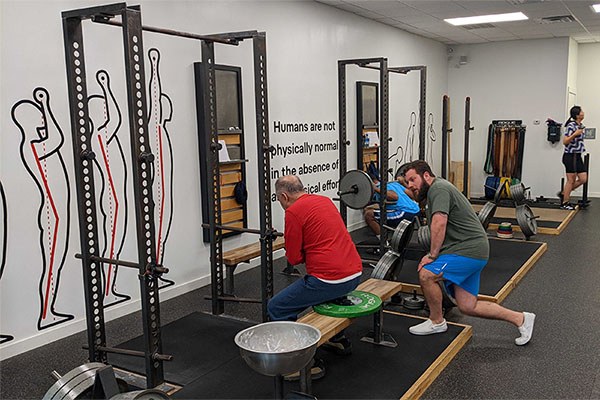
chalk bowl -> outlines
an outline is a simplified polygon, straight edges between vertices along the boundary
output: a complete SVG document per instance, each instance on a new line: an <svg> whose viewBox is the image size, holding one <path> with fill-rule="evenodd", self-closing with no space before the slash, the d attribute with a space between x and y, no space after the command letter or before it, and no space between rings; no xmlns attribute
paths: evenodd
<svg viewBox="0 0 600 400"><path fill-rule="evenodd" d="M240 349L241 356L250 367L261 374L268 376L274 376L290 374L298 371L305 367L314 357L321 334L319 330L309 325L295 322L279 321L275 322L268 322L253 326L237 333L234 340L236 344Z"/></svg>

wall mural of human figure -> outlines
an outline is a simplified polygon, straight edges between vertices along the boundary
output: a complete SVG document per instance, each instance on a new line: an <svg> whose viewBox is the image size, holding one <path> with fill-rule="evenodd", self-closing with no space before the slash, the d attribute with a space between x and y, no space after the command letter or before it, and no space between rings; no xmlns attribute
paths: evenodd
<svg viewBox="0 0 600 400"><path fill-rule="evenodd" d="M8 219L6 198L3 186L0 180L0 216L1 220L0 233L0 282L3 275L6 264L7 241L8 227ZM7 342L14 339L12 335L0 334L0 344Z"/></svg>
<svg viewBox="0 0 600 400"><path fill-rule="evenodd" d="M128 168L122 144L119 138L122 122L122 115L119 106L111 89L109 74L104 70L99 70L96 74L96 80L100 88L100 94L93 94L88 97L88 106L92 136L91 146L96 156L94 160L95 170L95 181L98 185L96 192L98 209L101 216L99 223L101 257L113 259L120 259L126 237L128 212L127 187ZM119 266L105 263L102 270L104 286L104 307L109 307L131 299L129 295L121 293L117 290Z"/></svg>
<svg viewBox="0 0 600 400"><path fill-rule="evenodd" d="M166 246L173 217L173 149L167 125L172 119L173 108L171 100L167 94L163 94L159 69L160 53L158 49L152 47L148 52L151 68L149 87L149 122L150 144L154 157L154 180L153 185L154 191L153 196L155 204L155 227L157 251L157 264L163 264ZM162 289L175 283L161 276L164 284L159 287Z"/></svg>
<svg viewBox="0 0 600 400"><path fill-rule="evenodd" d="M64 143L64 135L51 110L49 92L44 88L38 87L33 90L33 100L23 99L14 104L11 110L11 117L21 133L20 156L24 166L31 177L40 194L39 208L37 214L37 224L39 231L39 248L42 268L39 284L40 310L37 325L39 331L73 319L73 315L57 311L56 306L60 293L61 274L65 263L68 247L70 223L70 191L69 178L61 149ZM37 248L32 245L32 251Z"/></svg>

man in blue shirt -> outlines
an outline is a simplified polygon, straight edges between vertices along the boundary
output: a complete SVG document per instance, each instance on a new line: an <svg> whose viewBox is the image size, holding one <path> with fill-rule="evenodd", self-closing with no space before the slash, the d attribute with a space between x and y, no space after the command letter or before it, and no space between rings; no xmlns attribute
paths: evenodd
<svg viewBox="0 0 600 400"><path fill-rule="evenodd" d="M415 216L419 214L420 210L419 205L412 199L408 195L404 186L400 183L402 178L402 168L399 168L395 176L396 181L391 181L387 183L387 196L386 209L387 213L386 226L396 227L402 219L413 220ZM367 207L364 211L364 217L367 224L378 237L380 234L380 227L379 222L381 210ZM375 192L374 201L379 202L380 198L380 184L376 176L370 174Z"/></svg>

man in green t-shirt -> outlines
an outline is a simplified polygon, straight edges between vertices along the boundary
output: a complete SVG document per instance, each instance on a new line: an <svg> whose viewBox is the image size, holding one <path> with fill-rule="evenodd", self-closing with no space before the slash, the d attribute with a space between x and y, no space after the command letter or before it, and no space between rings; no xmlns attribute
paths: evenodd
<svg viewBox="0 0 600 400"><path fill-rule="evenodd" d="M408 164L405 169L405 178L417 201L426 203L426 214L431 233L430 252L422 258L418 266L419 279L430 311L428 320L409 329L410 333L417 335L426 335L445 332L448 328L442 312L442 291L439 280L444 284L448 293L454 297L461 312L468 315L507 321L518 327L521 336L515 339L516 345L524 345L531 339L535 317L533 313L513 311L493 302L478 300L480 274L487 263L489 256L489 242L485 231L467 198L446 180L435 177L426 161L417 160Z"/></svg>

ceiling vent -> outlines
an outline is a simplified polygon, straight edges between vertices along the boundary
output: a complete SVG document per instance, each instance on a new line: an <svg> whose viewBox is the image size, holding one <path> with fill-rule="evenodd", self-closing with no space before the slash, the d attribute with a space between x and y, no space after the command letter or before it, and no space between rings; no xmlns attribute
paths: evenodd
<svg viewBox="0 0 600 400"><path fill-rule="evenodd" d="M574 22L576 21L574 17L571 15L561 15L563 16L558 16L544 17L539 20L540 24L544 24L565 23Z"/></svg>
<svg viewBox="0 0 600 400"><path fill-rule="evenodd" d="M482 29L491 28L495 28L496 26L490 23L483 23L479 24L473 24L461 26L464 28L468 30Z"/></svg>

